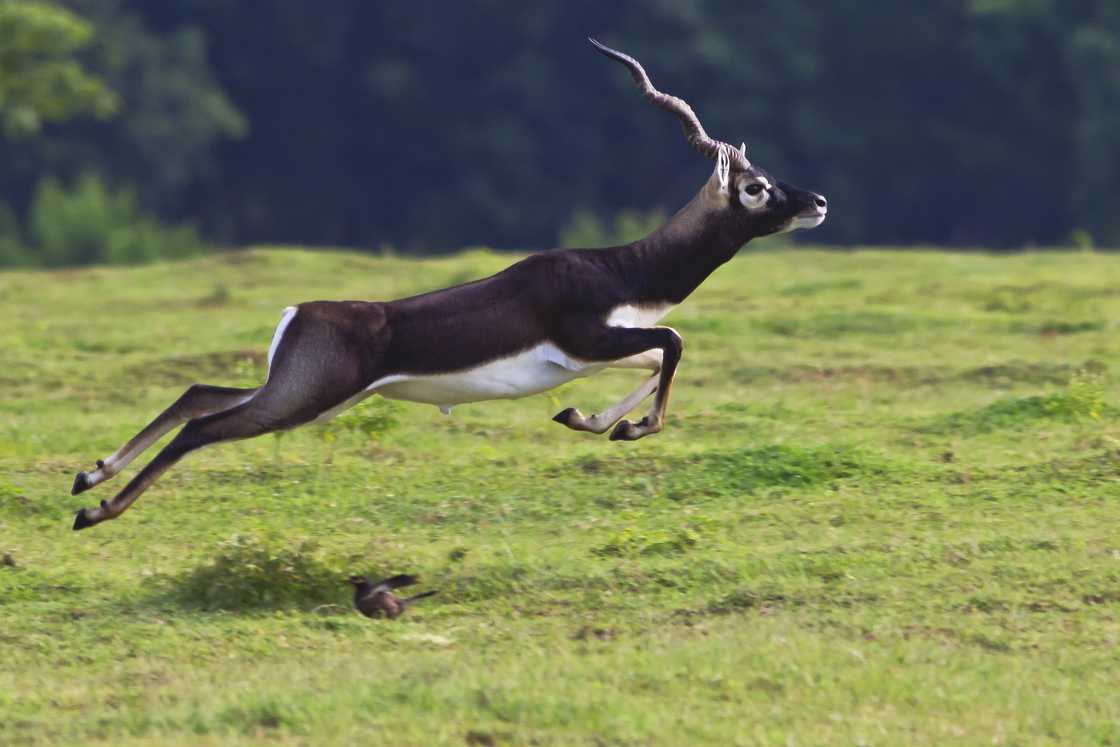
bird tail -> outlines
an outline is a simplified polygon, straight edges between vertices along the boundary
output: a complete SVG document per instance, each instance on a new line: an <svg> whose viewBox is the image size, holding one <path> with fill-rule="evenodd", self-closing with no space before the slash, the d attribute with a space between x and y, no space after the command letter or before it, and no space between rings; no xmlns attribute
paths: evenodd
<svg viewBox="0 0 1120 747"><path fill-rule="evenodd" d="M415 584L419 580L416 576L408 574L399 574L378 582L377 586L384 586L390 589L394 589Z"/></svg>
<svg viewBox="0 0 1120 747"><path fill-rule="evenodd" d="M402 603L406 605L414 602L418 600L423 598L432 596L438 593L438 590L432 590L415 595L401 600Z"/></svg>

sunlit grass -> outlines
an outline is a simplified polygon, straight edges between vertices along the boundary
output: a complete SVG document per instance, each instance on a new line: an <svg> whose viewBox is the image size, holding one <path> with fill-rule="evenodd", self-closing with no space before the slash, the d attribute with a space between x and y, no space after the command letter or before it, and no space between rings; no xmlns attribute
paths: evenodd
<svg viewBox="0 0 1120 747"><path fill-rule="evenodd" d="M1120 264L1107 255L1042 253L1005 258L930 252L748 252L720 271L666 321L684 334L685 350L666 432L631 445L567 431L548 419L561 408L601 409L637 384L634 372L612 372L528 400L463 406L446 418L430 407L371 400L331 424L192 453L119 520L74 535L72 513L123 486L128 474L77 498L68 495L73 473L115 450L193 381L244 386L261 380L268 341L283 308L298 300L397 297L496 272L511 258L482 252L423 262L333 252L255 251L135 269L0 274L0 682L0 743L236 743L266 737L271 741L416 744L776 744L1116 744L1120 739L1120 658L1120 429L1117 393ZM395 623L371 621L350 611L346 574L414 572L438 594Z"/></svg>

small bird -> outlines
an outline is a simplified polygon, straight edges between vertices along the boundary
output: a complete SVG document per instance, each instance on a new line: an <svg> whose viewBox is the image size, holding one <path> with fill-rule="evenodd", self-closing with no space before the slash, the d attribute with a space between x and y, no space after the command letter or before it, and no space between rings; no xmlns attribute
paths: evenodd
<svg viewBox="0 0 1120 747"><path fill-rule="evenodd" d="M354 587L354 606L364 615L371 618L379 618L383 616L392 619L399 617L407 607L417 600L434 595L437 591L429 591L406 598L400 598L392 593L393 589L412 585L419 581L415 575L399 574L372 584L367 577L360 575L352 575L347 579Z"/></svg>

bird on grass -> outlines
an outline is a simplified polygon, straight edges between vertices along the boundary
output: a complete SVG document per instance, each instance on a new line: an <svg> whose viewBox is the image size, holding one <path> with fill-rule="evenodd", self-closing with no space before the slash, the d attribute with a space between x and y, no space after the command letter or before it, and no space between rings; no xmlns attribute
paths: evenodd
<svg viewBox="0 0 1120 747"><path fill-rule="evenodd" d="M354 587L354 606L364 615L371 618L385 617L392 619L399 617L405 609L417 600L434 595L437 591L430 591L405 598L398 597L392 593L394 589L414 585L418 580L416 576L405 574L399 574L372 584L367 577L360 575L352 575L347 579Z"/></svg>

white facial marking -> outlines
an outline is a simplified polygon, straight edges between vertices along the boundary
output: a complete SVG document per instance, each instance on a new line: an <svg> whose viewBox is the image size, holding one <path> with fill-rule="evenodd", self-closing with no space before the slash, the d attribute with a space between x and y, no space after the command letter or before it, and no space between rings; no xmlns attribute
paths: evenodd
<svg viewBox="0 0 1120 747"><path fill-rule="evenodd" d="M815 228L823 223L828 213L823 212L819 214L811 216L801 216L793 218L787 226L781 230L777 232L778 234L791 232L795 230Z"/></svg>
<svg viewBox="0 0 1120 747"><path fill-rule="evenodd" d="M750 210L756 210L765 206L770 199L772 186L767 178L762 175L740 182L738 198L742 206ZM751 194L750 189L760 187L755 194Z"/></svg>

